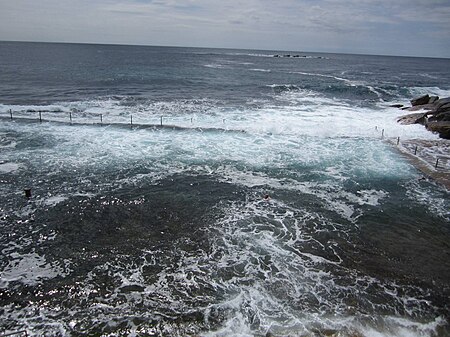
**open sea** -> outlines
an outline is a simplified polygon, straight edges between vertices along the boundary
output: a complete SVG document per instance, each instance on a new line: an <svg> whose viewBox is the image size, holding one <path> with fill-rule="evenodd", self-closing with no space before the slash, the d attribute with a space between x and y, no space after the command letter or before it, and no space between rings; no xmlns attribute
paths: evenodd
<svg viewBox="0 0 450 337"><path fill-rule="evenodd" d="M414 58L274 51L99 45L0 42L0 335L25 330L28 336L124 336L379 337L450 336L450 192L424 176L386 140L435 140L439 138L419 125L406 126L395 123L403 111L389 106L425 93L450 97L450 59ZM31 189L31 198L25 198L24 189Z"/></svg>

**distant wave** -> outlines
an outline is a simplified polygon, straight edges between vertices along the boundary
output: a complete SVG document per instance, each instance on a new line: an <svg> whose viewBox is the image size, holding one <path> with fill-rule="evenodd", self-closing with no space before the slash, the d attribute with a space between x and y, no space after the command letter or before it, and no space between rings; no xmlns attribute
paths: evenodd
<svg viewBox="0 0 450 337"><path fill-rule="evenodd" d="M231 64L246 65L252 65L255 63L251 62L243 62L228 60L224 60L224 62Z"/></svg>
<svg viewBox="0 0 450 337"><path fill-rule="evenodd" d="M427 94L434 95L441 97L441 98L450 96L450 89L444 89L437 87L411 87L407 89L410 96L418 96Z"/></svg>
<svg viewBox="0 0 450 337"><path fill-rule="evenodd" d="M297 72L290 72L293 74L299 74L301 75L312 76L330 78L340 81L351 87L363 87L374 94L380 99L382 99L382 94L376 89L372 86L365 83L361 81L356 81L341 77L330 75L317 73Z"/></svg>
<svg viewBox="0 0 450 337"><path fill-rule="evenodd" d="M269 69L264 69L252 68L254 69L250 69L251 71L262 72L271 72L271 70Z"/></svg>
<svg viewBox="0 0 450 337"><path fill-rule="evenodd" d="M70 108L62 106L63 105L12 105L0 104L0 112L5 113L9 112L10 108L12 111L19 112L27 113L46 112L57 113L66 112L70 112L71 110Z"/></svg>
<svg viewBox="0 0 450 337"><path fill-rule="evenodd" d="M433 79L437 79L440 77L426 73L419 73L418 75L422 77Z"/></svg>
<svg viewBox="0 0 450 337"><path fill-rule="evenodd" d="M267 54L251 53L226 53L226 55L235 56L245 56L262 57L272 57L275 56L271 54Z"/></svg>
<svg viewBox="0 0 450 337"><path fill-rule="evenodd" d="M321 77L332 78L341 81L345 82L351 85L356 83L348 79L331 75L322 74L318 73L314 73L302 72L294 71L296 72L291 72L289 73L296 74L297 74L309 76L314 76Z"/></svg>
<svg viewBox="0 0 450 337"><path fill-rule="evenodd" d="M271 56L278 58L291 58L308 59L329 59L329 58L321 56L302 55L298 54L276 54Z"/></svg>
<svg viewBox="0 0 450 337"><path fill-rule="evenodd" d="M271 88L276 92L294 91L298 91L302 89L296 85L290 84L272 84L266 86Z"/></svg>
<svg viewBox="0 0 450 337"><path fill-rule="evenodd" d="M228 53L225 55L236 56L245 56L260 57L281 58L288 58L309 59L329 59L329 58L321 56L315 56L299 54L293 53L295 54L271 54L251 53Z"/></svg>
<svg viewBox="0 0 450 337"><path fill-rule="evenodd" d="M128 122L132 114L134 123L160 123L160 116L164 116L166 123L191 123L190 120L199 116L213 116L220 111L221 101L213 99L185 99L156 101L151 99L141 99L134 97L112 95L85 100L64 102L56 102L51 105L14 105L0 104L0 117L5 117L9 118L11 112L14 118L21 118L38 119L41 114L43 120L51 120L68 121L71 116L74 122L100 122L100 115L103 119L103 123Z"/></svg>
<svg viewBox="0 0 450 337"><path fill-rule="evenodd" d="M207 64L203 65L204 67L216 69L223 69L228 68L227 66L220 64Z"/></svg>

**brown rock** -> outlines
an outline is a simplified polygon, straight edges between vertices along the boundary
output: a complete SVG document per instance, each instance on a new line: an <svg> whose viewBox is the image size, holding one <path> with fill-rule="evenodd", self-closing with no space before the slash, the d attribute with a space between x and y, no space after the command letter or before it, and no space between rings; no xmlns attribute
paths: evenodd
<svg viewBox="0 0 450 337"><path fill-rule="evenodd" d="M425 124L427 115L429 113L412 113L414 114L410 114L402 116L397 119L397 122L404 125L419 124Z"/></svg>
<svg viewBox="0 0 450 337"><path fill-rule="evenodd" d="M410 101L412 106L414 107L415 106L427 104L429 103L430 97L427 93L426 95L421 96L413 99Z"/></svg>
<svg viewBox="0 0 450 337"><path fill-rule="evenodd" d="M439 137L446 139L450 139L450 121L433 121L427 123L426 126L428 130L434 132L439 133Z"/></svg>
<svg viewBox="0 0 450 337"><path fill-rule="evenodd" d="M450 121L450 111L446 111L434 115L430 117L429 121Z"/></svg>
<svg viewBox="0 0 450 337"><path fill-rule="evenodd" d="M443 98L438 100L435 102L434 103L434 104L436 108L436 110L437 110L443 106L448 104L449 102L450 104L450 97L446 97L448 98Z"/></svg>
<svg viewBox="0 0 450 337"><path fill-rule="evenodd" d="M434 115L450 111L450 97L447 98L441 99L440 99L431 105L432 106L434 107L432 113Z"/></svg>
<svg viewBox="0 0 450 337"><path fill-rule="evenodd" d="M418 105L407 108L406 110L411 111L428 110L433 110L433 112L436 108L437 107L433 104L424 104L422 105Z"/></svg>
<svg viewBox="0 0 450 337"><path fill-rule="evenodd" d="M439 97L437 96L430 96L428 103L428 104L432 104L439 100Z"/></svg>

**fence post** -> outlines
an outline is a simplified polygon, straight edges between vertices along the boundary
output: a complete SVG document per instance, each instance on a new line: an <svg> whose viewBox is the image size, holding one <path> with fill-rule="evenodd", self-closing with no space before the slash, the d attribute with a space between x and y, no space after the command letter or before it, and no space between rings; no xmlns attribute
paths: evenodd
<svg viewBox="0 0 450 337"><path fill-rule="evenodd" d="M397 140L397 145L399 145L400 141L400 137L398 137Z"/></svg>
<svg viewBox="0 0 450 337"><path fill-rule="evenodd" d="M418 154L417 153L417 151L418 147L416 145L415 148L414 155Z"/></svg>
<svg viewBox="0 0 450 337"><path fill-rule="evenodd" d="M41 124L42 122L42 115L40 110L39 112L39 120Z"/></svg>
<svg viewBox="0 0 450 337"><path fill-rule="evenodd" d="M437 169L439 161L439 156L436 160L435 169Z"/></svg>
<svg viewBox="0 0 450 337"><path fill-rule="evenodd" d="M161 115L160 120L160 125L163 126L163 118Z"/></svg>
<svg viewBox="0 0 450 337"><path fill-rule="evenodd" d="M70 120L70 124L72 124L72 113L70 110L69 114Z"/></svg>
<svg viewBox="0 0 450 337"><path fill-rule="evenodd" d="M100 114L100 124L102 125L103 124L102 119L102 114Z"/></svg>
<svg viewBox="0 0 450 337"><path fill-rule="evenodd" d="M13 118L12 109L9 110L10 114L10 118L12 121Z"/></svg>
<svg viewBox="0 0 450 337"><path fill-rule="evenodd" d="M131 114L130 117L130 125L132 129L133 123L133 118Z"/></svg>
<svg viewBox="0 0 450 337"><path fill-rule="evenodd" d="M381 138L384 138L384 129L382 129L382 133Z"/></svg>

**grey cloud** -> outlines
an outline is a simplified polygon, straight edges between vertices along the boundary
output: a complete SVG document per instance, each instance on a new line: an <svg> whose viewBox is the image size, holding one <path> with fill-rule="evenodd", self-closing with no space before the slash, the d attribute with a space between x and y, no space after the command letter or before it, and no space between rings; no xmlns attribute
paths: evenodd
<svg viewBox="0 0 450 337"><path fill-rule="evenodd" d="M115 43L181 45L276 49L294 49L299 46L306 50L356 52L411 54L420 54L412 40L415 35L420 34L427 40L427 54L450 56L450 4L448 0L284 0L277 1L259 0L163 0L0 0L0 40L40 40Z"/></svg>

